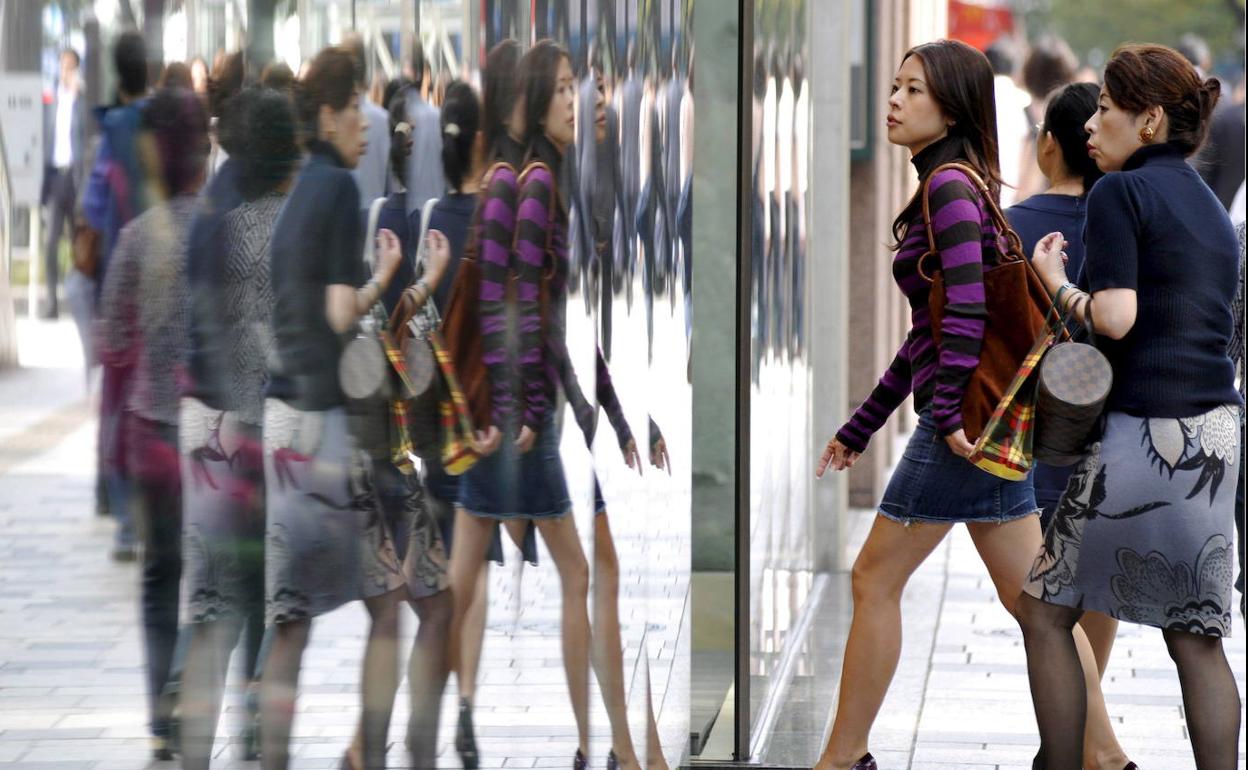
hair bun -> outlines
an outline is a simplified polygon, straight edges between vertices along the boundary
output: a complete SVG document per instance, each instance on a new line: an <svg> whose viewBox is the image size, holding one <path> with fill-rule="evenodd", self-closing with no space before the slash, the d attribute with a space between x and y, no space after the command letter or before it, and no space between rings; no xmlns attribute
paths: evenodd
<svg viewBox="0 0 1248 770"><path fill-rule="evenodd" d="M1221 82L1216 78L1210 77L1203 82L1199 90L1200 110L1202 118L1208 118L1212 113L1221 96L1222 90Z"/></svg>

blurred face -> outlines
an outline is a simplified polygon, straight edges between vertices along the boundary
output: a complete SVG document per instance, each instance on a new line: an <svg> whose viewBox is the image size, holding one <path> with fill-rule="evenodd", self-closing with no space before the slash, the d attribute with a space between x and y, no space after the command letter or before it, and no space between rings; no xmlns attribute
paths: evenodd
<svg viewBox="0 0 1248 770"><path fill-rule="evenodd" d="M912 154L916 154L929 145L947 135L950 123L931 94L925 70L919 57L912 55L903 62L894 79L888 104L889 110L886 120L888 140L892 143L910 148Z"/></svg>
<svg viewBox="0 0 1248 770"><path fill-rule="evenodd" d="M1139 131L1148 125L1158 134L1154 141L1161 141L1159 121L1153 118L1152 111L1133 114L1116 105L1106 89L1102 88L1097 110L1084 126L1089 133L1088 146L1089 154L1100 170L1107 173L1121 170L1128 158L1143 145Z"/></svg>
<svg viewBox="0 0 1248 770"><path fill-rule="evenodd" d="M72 88L77 84L78 65L75 58L72 54L66 53L60 57L60 82L67 88Z"/></svg>
<svg viewBox="0 0 1248 770"><path fill-rule="evenodd" d="M192 62L191 67L192 84L195 92L199 94L206 94L208 86L208 72L205 64L201 59L197 59Z"/></svg>
<svg viewBox="0 0 1248 770"><path fill-rule="evenodd" d="M319 138L333 145L348 168L354 169L367 148L367 121L361 111L358 97L352 97L342 110L335 110L326 104L320 107Z"/></svg>
<svg viewBox="0 0 1248 770"><path fill-rule="evenodd" d="M547 111L543 125L546 134L561 150L574 142L575 130L575 83L568 57L561 57L557 70L555 92Z"/></svg>
<svg viewBox="0 0 1248 770"><path fill-rule="evenodd" d="M596 141L600 143L606 141L607 129L606 93L604 80L600 73L596 77L595 106L595 135Z"/></svg>

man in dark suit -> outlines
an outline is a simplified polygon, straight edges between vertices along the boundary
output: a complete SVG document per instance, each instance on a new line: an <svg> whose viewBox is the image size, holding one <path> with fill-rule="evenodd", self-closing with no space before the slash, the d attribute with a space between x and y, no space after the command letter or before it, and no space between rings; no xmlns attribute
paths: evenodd
<svg viewBox="0 0 1248 770"><path fill-rule="evenodd" d="M44 311L45 317L54 318L58 316L59 248L63 233L71 238L75 203L85 172L86 106L79 77L80 57L72 48L61 53L59 78L50 103L45 109L45 175L43 187L43 201L49 208L49 230L45 258L47 301Z"/></svg>

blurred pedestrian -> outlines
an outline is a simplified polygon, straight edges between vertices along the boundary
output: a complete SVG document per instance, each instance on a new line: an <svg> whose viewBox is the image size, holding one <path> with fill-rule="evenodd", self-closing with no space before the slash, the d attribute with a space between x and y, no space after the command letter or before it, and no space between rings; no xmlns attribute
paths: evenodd
<svg viewBox="0 0 1248 770"><path fill-rule="evenodd" d="M1085 245L1088 292L1071 284L1063 264L1064 237L1053 232L1038 243L1032 261L1056 301L1079 322L1091 324L1115 374L1099 434L1062 497L1018 603L1045 768L1079 767L1087 706L1080 665L1069 631L1088 610L1159 628L1177 668L1196 765L1211 770L1236 768L1241 704L1220 638L1231 632L1234 486L1227 477L1238 466L1240 400L1228 351L1238 259L1234 230L1217 199L1186 161L1204 140L1220 89L1216 79L1202 80L1193 66L1174 50L1151 44L1119 47L1108 62L1097 111L1088 122L1090 154L1106 175L1089 194Z"/></svg>
<svg viewBox="0 0 1248 770"><path fill-rule="evenodd" d="M45 158L42 202L48 206L48 238L44 255L46 300L40 316L53 319L59 316L58 287L60 272L60 246L63 235L71 235L78 190L82 187L86 169L87 103L82 94L79 53L68 47L60 55L60 68L51 103L44 110L44 144ZM87 367L91 366L90 353L87 349Z"/></svg>
<svg viewBox="0 0 1248 770"><path fill-rule="evenodd" d="M1192 160L1194 166L1225 208L1230 209L1237 191L1245 179L1245 106L1242 99L1236 99L1230 89L1223 86L1224 98L1220 98L1211 120L1208 139ZM1182 36L1177 49L1203 76L1211 75L1212 57L1208 43L1198 35L1189 33Z"/></svg>
<svg viewBox="0 0 1248 770"><path fill-rule="evenodd" d="M361 216L365 216L371 203L376 199L384 196L388 193L389 165L391 137L389 127L389 117L386 110L369 98L367 91L368 73L368 56L363 39L358 33L350 33L343 38L342 47L352 55L356 69L356 86L362 114L368 125L367 146L352 174L360 191Z"/></svg>
<svg viewBox="0 0 1248 770"><path fill-rule="evenodd" d="M218 173L228 158L228 152L222 147L218 138L217 125L221 119L223 106L236 94L241 91L246 78L244 53L236 51L220 58L219 65L214 67L209 82L209 101L212 123L212 148L208 163L208 180Z"/></svg>
<svg viewBox="0 0 1248 770"><path fill-rule="evenodd" d="M179 380L187 347L186 318L189 296L185 267L186 243L209 148L207 118L200 101L187 89L161 89L143 106L140 141L148 186L154 191L153 206L122 229L102 293L101 313L102 356L128 359L135 369L124 405L127 445L126 465L133 481L134 515L139 519L143 545L142 610L150 725L155 759L172 759L169 743L172 703L162 695L170 673L177 636L181 569L181 483L178 459L178 422Z"/></svg>
<svg viewBox="0 0 1248 770"><path fill-rule="evenodd" d="M407 194L408 214L420 210L427 200L441 196L445 183L440 161L442 144L439 111L421 96L423 86L428 73L422 45L414 41L410 62L412 76L404 90L408 115L408 122L412 127L411 135L412 145L407 164L405 183Z"/></svg>
<svg viewBox="0 0 1248 770"><path fill-rule="evenodd" d="M854 466L872 436L911 393L919 423L878 507L878 515L852 569L853 617L845 652L834 724L817 770L875 770L877 763L868 750L869 735L901 655L901 595L911 575L957 523L965 523L1006 611L1013 612L1031 560L1042 541L1031 481L1003 481L968 462L975 448L962 423L964 388L981 361L984 332L987 323L1009 323L1012 319L988 316L983 272L1000 258L995 249L983 247L1002 239L990 212L1002 183L998 171L992 70L983 54L958 41L935 41L907 51L893 81L887 122L889 142L908 148L922 185L893 223L895 279L911 305L912 327L894 360L866 401L830 441L818 463L817 475ZM1090 709L1088 740L1064 767L1120 768L1127 764L1104 708L1091 652L1081 631L1074 630L1073 639L1086 654ZM944 275L947 303L940 342L936 343L929 305L930 283L923 271L925 258ZM934 253L929 255L924 190L928 191ZM951 161L973 169L988 192L963 169L944 166Z"/></svg>
<svg viewBox="0 0 1248 770"><path fill-rule="evenodd" d="M1023 63L1022 80L1029 98L1026 114L1027 138L1019 170L1017 200L1023 200L1045 189L1046 182L1036 163L1036 135L1034 127L1044 119L1048 99L1061 87L1076 80L1079 62L1065 40L1054 35L1043 35L1033 43Z"/></svg>
<svg viewBox="0 0 1248 770"><path fill-rule="evenodd" d="M147 188L139 162L138 141L148 74L144 39L138 32L130 31L121 34L113 45L113 61L118 80L116 104L101 111L100 122L101 137L81 204L86 225L98 233L98 257L95 276L97 299L107 278L113 252L122 227L147 208ZM122 415L134 366L130 357L120 356L102 362L102 377L97 455L97 475L105 480L109 510L117 522L112 553L114 560L133 561L137 555L137 539L129 503L130 490L125 460L125 426Z"/></svg>
<svg viewBox="0 0 1248 770"><path fill-rule="evenodd" d="M193 76L189 66L182 62L176 61L167 64L162 72L157 84L157 88L180 88L188 90L193 90Z"/></svg>
<svg viewBox="0 0 1248 770"><path fill-rule="evenodd" d="M1030 99L1024 89L1020 88L1015 79L1018 69L1018 55L1016 42L1006 38L1001 38L992 44L985 53L994 73L994 96L996 107L997 137L1003 186L1001 193L1001 206L1008 206L1022 197L1018 191L1020 184L1027 143L1029 128L1034 121L1028 119L1027 109Z"/></svg>

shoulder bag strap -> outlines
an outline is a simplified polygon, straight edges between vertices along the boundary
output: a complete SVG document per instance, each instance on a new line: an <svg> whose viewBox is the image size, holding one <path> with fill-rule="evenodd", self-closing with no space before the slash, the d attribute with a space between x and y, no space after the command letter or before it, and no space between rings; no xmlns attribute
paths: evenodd
<svg viewBox="0 0 1248 770"><path fill-rule="evenodd" d="M1005 238L1006 247L1001 255L1004 262L1021 261L1039 281L1039 274L1024 253L1020 237L1011 226L991 194L989 188L977 171L966 163L950 162L935 168L924 182L922 194L922 212L929 250L919 258L918 273L929 283L933 282L931 275L923 270L924 261L931 256L938 256L938 249L932 224L930 208L930 190L933 179L939 172L950 169L956 170L966 175L977 188L998 233ZM1045 315L1048 323L1055 328L1062 326L1063 334L1062 315L1050 297Z"/></svg>

